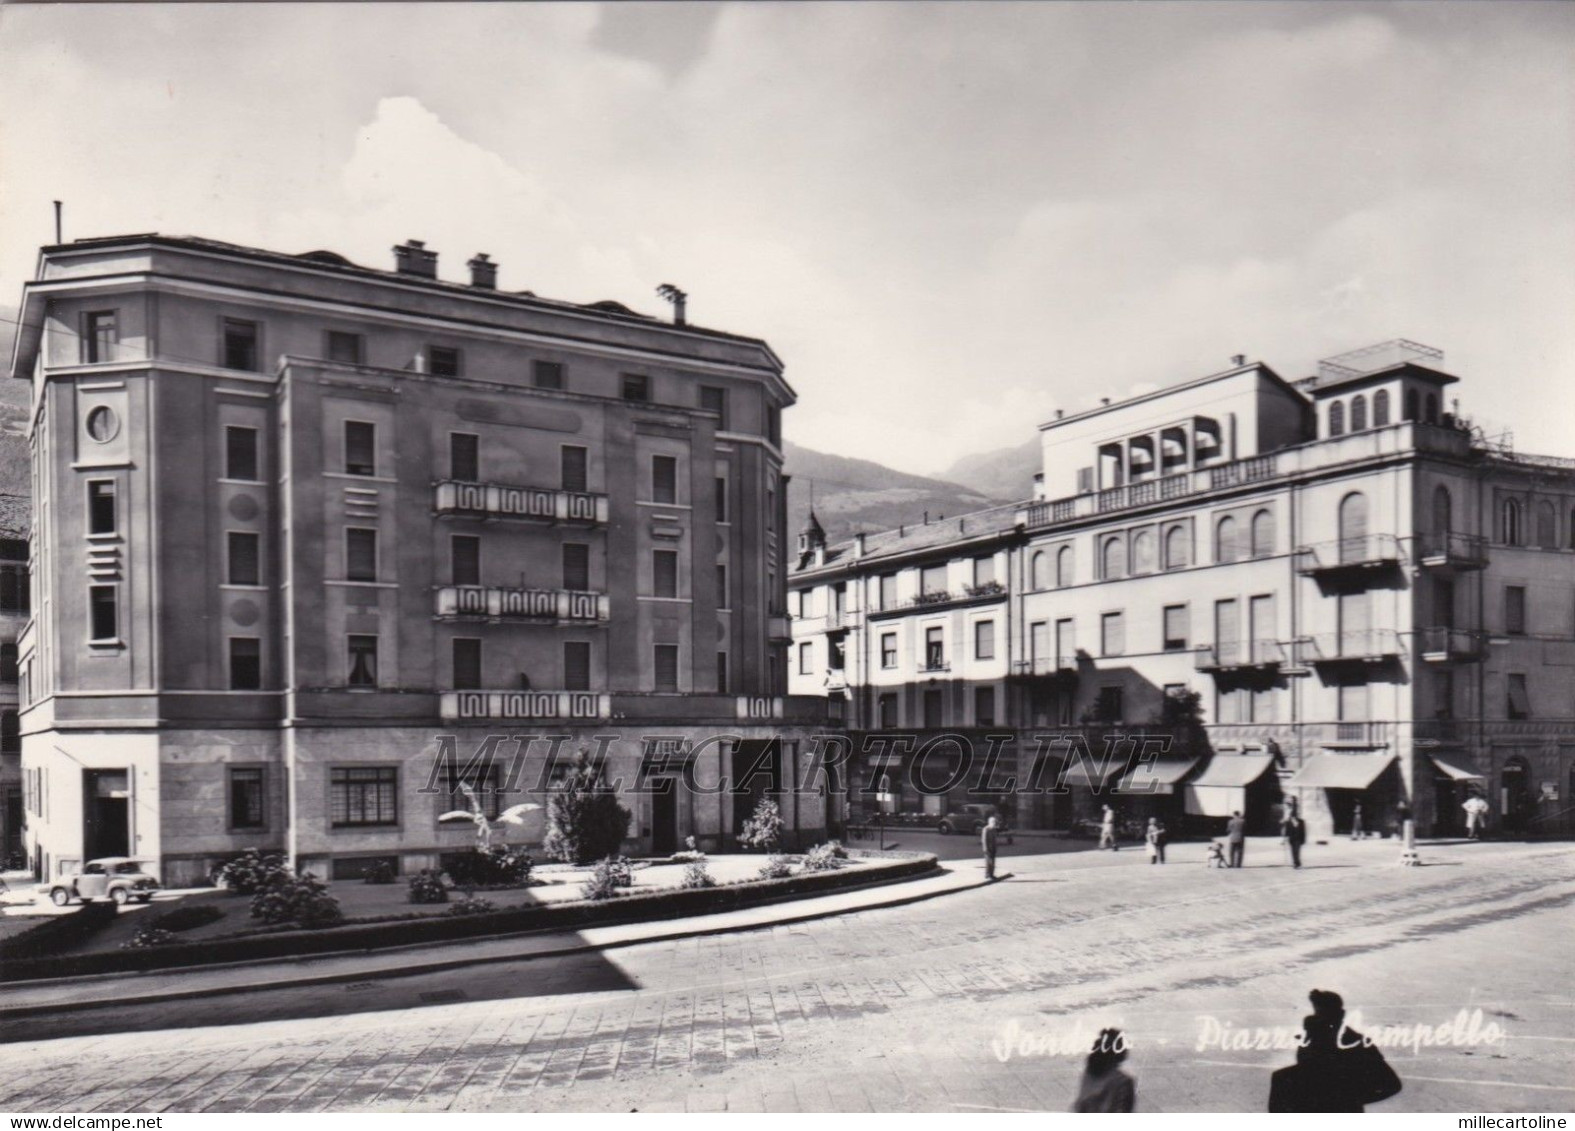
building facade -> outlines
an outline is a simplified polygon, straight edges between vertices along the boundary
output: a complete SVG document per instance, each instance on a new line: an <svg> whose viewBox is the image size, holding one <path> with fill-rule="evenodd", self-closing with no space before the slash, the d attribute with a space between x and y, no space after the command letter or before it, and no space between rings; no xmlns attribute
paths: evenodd
<svg viewBox="0 0 1575 1131"><path fill-rule="evenodd" d="M437 280L436 255L415 240L396 248L394 271L365 269L326 251L291 256L196 239L132 235L45 248L25 296L12 376L33 383L33 619L21 640L21 739L27 852L41 874L83 857L124 853L160 861L166 883L200 879L217 859L249 847L287 850L300 865L345 878L382 859L407 872L470 844L471 828L438 823L466 779L493 810L531 800L583 748L628 795L632 850L667 851L691 835L713 847L729 844L749 800L713 788L744 766L763 767L751 788L779 792L798 836L812 839L826 822L819 794L797 795L802 749L825 704L787 698L781 413L795 400L775 353L759 340L652 318L611 302L582 305L498 290L496 264L473 258L469 286ZM711 789L639 789L651 774ZM537 811L513 840L540 841L545 815Z"/></svg>
<svg viewBox="0 0 1575 1131"><path fill-rule="evenodd" d="M23 842L25 806L20 761L19 681L18 642L29 618L30 583L28 574L30 505L26 496L0 495L0 800L0 859L8 867L18 866L25 857Z"/></svg>
<svg viewBox="0 0 1575 1131"><path fill-rule="evenodd" d="M1327 360L1309 379L1288 383L1266 366L1240 359L1228 370L1043 424L1043 469L1035 498L1021 505L826 546L815 525L800 534L801 559L789 582L794 625L791 689L840 697L854 734L902 732L914 740L893 807L943 812L973 787L1024 827L1068 828L1112 799L1128 816L1163 815L1176 826L1214 832L1238 808L1259 831L1272 828L1293 796L1318 835L1349 831L1359 817L1366 830L1396 830L1408 809L1425 835L1461 831L1466 796L1482 793L1503 828L1530 833L1575 832L1575 460L1521 455L1476 433L1445 401L1453 383L1437 350L1396 341ZM1124 753L1138 733L1170 737L1171 745L1131 773ZM973 770L960 767L957 749L973 745Z"/></svg>

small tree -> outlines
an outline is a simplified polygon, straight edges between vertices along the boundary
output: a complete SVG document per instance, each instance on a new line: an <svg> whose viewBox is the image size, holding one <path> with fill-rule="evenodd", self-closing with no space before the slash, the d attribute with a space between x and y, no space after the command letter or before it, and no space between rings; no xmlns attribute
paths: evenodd
<svg viewBox="0 0 1575 1131"><path fill-rule="evenodd" d="M554 791L548 804L548 830L542 847L548 857L563 862L584 864L618 854L632 818L631 812L619 804L615 795L602 779L599 769L590 762L582 748L575 756L567 777Z"/></svg>
<svg viewBox="0 0 1575 1131"><path fill-rule="evenodd" d="M778 804L768 797L764 797L757 803L752 817L745 821L739 836L739 841L744 847L755 850L773 852L779 845L784 824Z"/></svg>

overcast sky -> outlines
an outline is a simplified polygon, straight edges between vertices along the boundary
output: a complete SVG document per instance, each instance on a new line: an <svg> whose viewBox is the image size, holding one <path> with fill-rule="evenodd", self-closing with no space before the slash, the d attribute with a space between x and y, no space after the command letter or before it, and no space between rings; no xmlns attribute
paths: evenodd
<svg viewBox="0 0 1575 1131"><path fill-rule="evenodd" d="M499 260L503 287L666 313L652 289L666 280L687 288L694 322L769 339L802 398L786 428L797 443L933 473L965 453L1022 442L1051 412L1220 369L1239 351L1300 377L1320 356L1403 336L1443 348L1465 411L1514 430L1519 448L1575 455L1575 4L976 4L28 6L0 8L0 304L12 305L52 229L50 200L66 200L66 238L138 231L196 234L287 251L329 247L369 266L390 266L392 243L425 238L451 280L477 250Z"/></svg>

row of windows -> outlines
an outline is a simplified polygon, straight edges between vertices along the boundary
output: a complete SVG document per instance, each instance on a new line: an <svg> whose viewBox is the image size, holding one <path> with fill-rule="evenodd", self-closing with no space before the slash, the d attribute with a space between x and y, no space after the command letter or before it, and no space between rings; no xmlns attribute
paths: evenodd
<svg viewBox="0 0 1575 1131"><path fill-rule="evenodd" d="M1381 389L1373 394L1371 405L1371 425L1368 416L1368 401L1365 395L1357 394L1349 400L1349 414L1347 418L1347 402L1340 400L1330 401L1328 409L1328 435L1335 438L1347 433L1347 421L1351 433L1363 432L1370 427L1379 428L1388 426L1391 422L1390 393ZM1422 420L1430 424L1440 424L1439 398L1435 393L1427 393L1424 400L1416 388L1405 392L1403 419L1407 421Z"/></svg>
<svg viewBox="0 0 1575 1131"><path fill-rule="evenodd" d="M476 638L456 638L451 641L452 687L456 690L478 690L498 685L499 680L488 678L483 661L483 641ZM346 639L347 655L347 686L354 688L377 688L379 679L379 638L377 634L349 634ZM232 690L253 691L262 689L261 644L259 637L229 637L229 683ZM591 690L592 644L586 641L565 641L562 650L562 667L556 690L577 691ZM679 645L660 643L653 645L653 689L659 692L679 691ZM728 693L728 653L719 651L717 655L717 694ZM518 685L528 690L532 682L527 672L517 672Z"/></svg>
<svg viewBox="0 0 1575 1131"><path fill-rule="evenodd" d="M947 719L946 696L941 689L931 688L923 691L920 701L921 724L927 728L938 728L950 725L961 725L961 721ZM994 686L985 685L973 688L971 698L973 725L980 727L997 726L997 692ZM900 700L896 692L879 695L877 703L878 725L885 730L901 726L899 706Z"/></svg>
<svg viewBox="0 0 1575 1131"><path fill-rule="evenodd" d="M1512 546L1524 546L1529 544L1548 549L1559 548L1557 509L1550 500L1539 500L1531 510L1535 517L1535 531L1528 531L1527 506L1520 499L1508 498L1501 503L1499 530L1499 540L1504 544ZM1575 550L1575 507L1569 513L1567 547ZM1534 534L1534 540L1528 543L1528 533Z"/></svg>

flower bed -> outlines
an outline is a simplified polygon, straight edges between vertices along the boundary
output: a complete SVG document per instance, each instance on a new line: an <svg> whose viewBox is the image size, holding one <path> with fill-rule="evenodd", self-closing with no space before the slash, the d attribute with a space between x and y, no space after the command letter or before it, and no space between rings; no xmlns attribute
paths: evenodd
<svg viewBox="0 0 1575 1131"><path fill-rule="evenodd" d="M793 875L783 879L756 879L703 888L638 891L607 900L536 904L465 915L425 915L399 919L349 923L344 926L312 931L287 930L133 949L20 959L3 963L0 980L11 981L252 961L350 951L363 951L548 930L559 930L711 914L875 883L895 882L928 874L937 868L935 856L915 855L902 858L867 856L865 866Z"/></svg>

